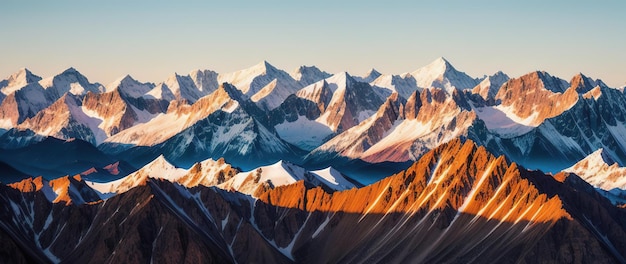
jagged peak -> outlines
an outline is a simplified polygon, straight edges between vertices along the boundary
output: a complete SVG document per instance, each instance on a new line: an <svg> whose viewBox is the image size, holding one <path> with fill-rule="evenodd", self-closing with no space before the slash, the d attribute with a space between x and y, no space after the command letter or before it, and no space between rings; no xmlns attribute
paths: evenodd
<svg viewBox="0 0 626 264"><path fill-rule="evenodd" d="M324 80L328 83L336 83L347 84L355 81L353 77L347 72L343 71L344 72L341 72L334 74L328 78L327 78Z"/></svg>
<svg viewBox="0 0 626 264"><path fill-rule="evenodd" d="M319 81L319 79L316 79L319 78L324 79L329 77L333 75L324 71L315 66L310 66L302 65L294 70L290 75L291 75L291 77L298 81L307 81L306 85ZM307 79L303 80L303 78L309 74L308 78L314 77L318 77L314 79Z"/></svg>
<svg viewBox="0 0 626 264"><path fill-rule="evenodd" d="M243 100L244 96L242 92L233 85L227 82L224 82L220 84L219 85L215 92L226 93L229 97L237 101L239 101Z"/></svg>
<svg viewBox="0 0 626 264"><path fill-rule="evenodd" d="M165 158L164 154L160 154L160 155L150 162L143 167L142 169L149 169L147 168L153 169L153 168L161 170L175 169L177 168Z"/></svg>
<svg viewBox="0 0 626 264"><path fill-rule="evenodd" d="M573 173L580 177L593 186L609 191L615 188L622 189L626 189L626 178L623 176L626 175L626 168L620 166L615 160L610 150L600 148L587 156L572 166L563 170L565 172ZM567 177L567 175L560 175L563 179Z"/></svg>
<svg viewBox="0 0 626 264"><path fill-rule="evenodd" d="M113 82L107 86L111 90L118 87L118 86L132 84L138 84L140 83L131 76L132 75L127 74L117 79Z"/></svg>
<svg viewBox="0 0 626 264"><path fill-rule="evenodd" d="M294 74L302 73L308 71L316 71L323 72L322 70L317 67L313 65L311 66L302 65L300 66L294 70Z"/></svg>
<svg viewBox="0 0 626 264"><path fill-rule="evenodd" d="M599 149L595 151L583 159L583 161L587 160L588 161L598 162L602 162L606 164L607 165L612 165L616 163L616 161L612 158L610 153L609 153L603 148L599 148Z"/></svg>
<svg viewBox="0 0 626 264"><path fill-rule="evenodd" d="M433 61L425 66L421 68L414 72L421 72L426 71L431 72L444 73L454 68L450 62L446 59L443 57L439 57Z"/></svg>
<svg viewBox="0 0 626 264"><path fill-rule="evenodd" d="M5 94L9 94L31 83L35 83L43 79L38 76L33 74L29 70L25 68L21 68L16 72L7 77L8 78L4 80L0 80L0 88L3 94L0 94L0 98Z"/></svg>
<svg viewBox="0 0 626 264"><path fill-rule="evenodd" d="M570 83L570 87L576 89L577 92L581 94L586 93L597 87L603 88L607 88L608 86L603 82L599 79L595 80L594 79L587 76L582 73L577 73L579 74L574 75L569 83Z"/></svg>
<svg viewBox="0 0 626 264"><path fill-rule="evenodd" d="M275 71L277 71L277 68L272 65L267 61L266 60L262 60L262 61L256 64L250 68L249 69L254 71L255 72L264 73L266 74Z"/></svg>
<svg viewBox="0 0 626 264"><path fill-rule="evenodd" d="M169 75L165 83L169 84L178 83L180 80L181 77L183 77L176 72L172 73L174 74Z"/></svg>
<svg viewBox="0 0 626 264"><path fill-rule="evenodd" d="M34 178L32 177L27 178L22 180L18 182L7 184L10 187L14 189L18 190L22 192L33 192L38 191L42 189L45 183L43 177L39 176Z"/></svg>
<svg viewBox="0 0 626 264"><path fill-rule="evenodd" d="M374 68L371 68L371 69L367 71L365 75L367 76L374 75L378 76L382 74L383 73L381 73Z"/></svg>
<svg viewBox="0 0 626 264"><path fill-rule="evenodd" d="M28 69L24 67L22 68L21 68L16 72L12 74L8 77L8 80L15 81L24 81L25 85L27 83L36 82L42 79L41 77L34 74Z"/></svg>
<svg viewBox="0 0 626 264"><path fill-rule="evenodd" d="M195 69L197 70L192 70L189 74L189 76L196 77L200 75L217 75L220 74L215 71L208 69L203 70L199 69Z"/></svg>
<svg viewBox="0 0 626 264"><path fill-rule="evenodd" d="M364 79L369 79L373 80L381 76L382 74L374 68L370 68L372 69L368 70L364 76Z"/></svg>
<svg viewBox="0 0 626 264"><path fill-rule="evenodd" d="M445 58L445 57L441 56L437 58L430 64L445 64L447 66L451 66L450 62Z"/></svg>
<svg viewBox="0 0 626 264"><path fill-rule="evenodd" d="M61 85L61 86L56 88L65 87L66 90L67 88L66 86L71 84L75 82L81 85L73 92L74 87L70 86L70 91L73 93L86 93L87 91L100 92L104 92L105 87L98 83L93 83L89 82L88 78L81 73L73 67L69 67L69 68L60 73L52 77L47 78L40 81L39 83L46 89L54 86ZM66 91L60 90L61 93Z"/></svg>
<svg viewBox="0 0 626 264"><path fill-rule="evenodd" d="M568 88L569 84L568 82L557 77L552 76L548 72L536 70L528 73L512 80L520 80L527 85L533 83L533 80L538 80L543 84L543 88L556 93L564 92ZM537 89L542 87L532 85L532 87Z"/></svg>
<svg viewBox="0 0 626 264"><path fill-rule="evenodd" d="M127 74L118 80L120 81L118 82L123 83L130 82L134 83L138 83L139 82L130 75L131 74Z"/></svg>
<svg viewBox="0 0 626 264"><path fill-rule="evenodd" d="M495 78L503 78L510 79L510 77L505 73L501 71L498 71L493 74L487 77L492 79Z"/></svg>
<svg viewBox="0 0 626 264"><path fill-rule="evenodd" d="M152 83L142 83L132 77L132 76L128 74L119 78L115 81L106 86L108 92L122 90L124 94L130 95L132 97L140 97L148 92L156 86Z"/></svg>
<svg viewBox="0 0 626 264"><path fill-rule="evenodd" d="M74 67L70 67L68 68L61 73L60 75L73 74L80 74L80 72L76 69Z"/></svg>
<svg viewBox="0 0 626 264"><path fill-rule="evenodd" d="M474 87L478 84L479 80L472 77L463 72L459 71L452 66L447 60L441 57L431 63L412 72L411 74L416 80L418 87L423 88L437 87L442 88L449 92L454 89L460 90L465 89L470 89Z"/></svg>

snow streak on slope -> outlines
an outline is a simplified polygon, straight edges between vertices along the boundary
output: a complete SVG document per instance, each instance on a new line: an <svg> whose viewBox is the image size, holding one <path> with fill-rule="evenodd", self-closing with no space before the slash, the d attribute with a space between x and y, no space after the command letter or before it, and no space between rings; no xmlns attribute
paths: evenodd
<svg viewBox="0 0 626 264"><path fill-rule="evenodd" d="M524 119L520 119L506 108L499 106L488 106L484 107L479 107L474 109L477 116L484 121L487 128L492 132L504 138L509 138L526 134L534 128L532 125L536 117L534 115Z"/></svg>
<svg viewBox="0 0 626 264"><path fill-rule="evenodd" d="M291 232L293 238L280 244L296 244L291 253L314 262L348 262L357 260L396 262L453 262L483 257L497 259L510 250L512 244L534 243L560 219L571 219L557 195L550 197L538 191L532 183L520 175L522 171L514 164L509 165L503 157L496 158L471 142L462 143L458 140L454 140L428 153L408 170L389 177L366 187L328 194L317 188L309 189L299 183L271 190L260 196L260 200L280 208L257 214L262 216L276 214L288 220L278 222L277 226L296 224L298 228ZM301 215L301 220L287 219L297 214L282 208L291 208L314 214L313 216ZM299 249L297 245L305 245L318 242L323 248L309 247ZM322 246L327 241L337 241L336 245ZM402 255L386 254L391 250ZM311 250L318 250L325 253L319 255ZM501 243L488 243L494 239Z"/></svg>

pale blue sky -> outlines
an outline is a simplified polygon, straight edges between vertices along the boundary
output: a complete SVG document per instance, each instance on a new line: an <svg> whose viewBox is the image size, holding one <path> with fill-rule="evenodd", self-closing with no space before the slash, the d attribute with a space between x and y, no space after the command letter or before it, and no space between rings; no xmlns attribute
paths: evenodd
<svg viewBox="0 0 626 264"><path fill-rule="evenodd" d="M626 18L626 0L585 1L340 1L183 1L24 1L2 0L0 4L0 79L25 66L43 77L47 77L73 66L92 80L106 84L128 73L142 81L160 82L174 72L185 74L195 69L211 69L222 73L246 68L264 60L289 72L300 65L315 65L329 72L347 71L353 74L362 74L373 67L384 73L401 73L415 70L440 56L446 57L456 68L476 77L501 70L513 77L535 70L544 70L568 80L578 72L603 80L612 86L623 86L626 81Z"/></svg>

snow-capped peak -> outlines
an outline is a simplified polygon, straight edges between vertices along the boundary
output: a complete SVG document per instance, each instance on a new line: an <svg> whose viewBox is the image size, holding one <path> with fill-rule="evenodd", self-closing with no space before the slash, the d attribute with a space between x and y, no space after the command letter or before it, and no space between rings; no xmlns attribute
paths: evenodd
<svg viewBox="0 0 626 264"><path fill-rule="evenodd" d="M90 83L87 78L74 68L70 67L58 75L41 80L39 83L42 87L50 92L54 98L60 98L64 93L69 92L76 95L85 94L88 92L101 93L105 91L105 87L98 83Z"/></svg>
<svg viewBox="0 0 626 264"><path fill-rule="evenodd" d="M165 155L161 154L155 159L149 163L141 169L148 177L158 179L163 179L174 182L177 179L184 175L188 171L182 168L178 168L170 163L164 156Z"/></svg>
<svg viewBox="0 0 626 264"><path fill-rule="evenodd" d="M242 70L242 72L246 71L245 72L251 75L260 75L267 74L274 71L277 71L277 68L276 68L267 61L265 60L264 60L260 62L247 69Z"/></svg>
<svg viewBox="0 0 626 264"><path fill-rule="evenodd" d="M264 109L270 110L280 105L283 100L300 89L301 85L287 73L274 67L266 61L263 61L247 69L225 74L218 75L218 82L221 83L227 82L232 84L244 94L249 97L260 107Z"/></svg>
<svg viewBox="0 0 626 264"><path fill-rule="evenodd" d="M197 89L206 94L210 93L217 89L219 85L218 80L218 73L214 71L210 70L197 70L193 71L189 74L195 84Z"/></svg>
<svg viewBox="0 0 626 264"><path fill-rule="evenodd" d="M480 95L483 99L487 100L495 97L498 91L503 84L511 78L500 70L492 75L485 78L475 87L472 89L472 93Z"/></svg>
<svg viewBox="0 0 626 264"><path fill-rule="evenodd" d="M324 80L330 84L336 84L334 85L329 86L334 93L337 88L337 86L341 87L345 87L350 85L348 84L355 82L354 78L348 73L346 72L339 72L328 78Z"/></svg>
<svg viewBox="0 0 626 264"><path fill-rule="evenodd" d="M598 87L604 88L609 87L600 80L595 80L586 76L582 73L578 73L573 77L572 78L570 82L570 87L571 87L575 88L577 92L581 94L586 93L592 90L593 88Z"/></svg>
<svg viewBox="0 0 626 264"><path fill-rule="evenodd" d="M106 91L112 91L116 89L120 90L123 93L135 98L140 97L148 92L154 88L154 84L150 83L141 83L129 75L124 75L126 76L122 77L108 85Z"/></svg>
<svg viewBox="0 0 626 264"><path fill-rule="evenodd" d="M478 80L474 79L463 72L456 70L444 57L440 57L429 64L411 73L415 78L419 87L424 88L428 88L432 87L444 89L451 94L454 89L459 90L473 88L478 84Z"/></svg>
<svg viewBox="0 0 626 264"><path fill-rule="evenodd" d="M376 70L377 69L372 68L364 75L361 77L357 77L355 76L354 78L359 81L362 82L370 83L375 80L382 75L381 73Z"/></svg>
<svg viewBox="0 0 626 264"><path fill-rule="evenodd" d="M291 75L303 88L309 85L332 76L332 75L314 66L301 66L296 69Z"/></svg>
<svg viewBox="0 0 626 264"><path fill-rule="evenodd" d="M439 57L427 65L422 67L415 71L414 71L412 75L417 76L422 75L419 73L428 73L437 74L441 75L447 72L455 69L450 63L450 62L443 57ZM425 87L428 88L430 87Z"/></svg>
<svg viewBox="0 0 626 264"><path fill-rule="evenodd" d="M189 75L184 76L174 73L167 79L164 83L169 89L176 99L184 99L191 103L195 102L195 101L207 94L203 91L199 90L194 81Z"/></svg>
<svg viewBox="0 0 626 264"><path fill-rule="evenodd" d="M323 185L334 190L343 190L355 187L355 185L346 180L340 173L332 168L328 168L311 172L297 165L282 160L273 164L265 166L246 172L239 173L229 180L218 187L229 190L233 190L255 196L261 194L264 190L286 185L293 184L301 180L318 186Z"/></svg>
<svg viewBox="0 0 626 264"><path fill-rule="evenodd" d="M15 91L28 84L40 81L42 77L35 75L30 71L26 68L21 68L16 72L12 74L4 80L0 81L0 91L7 95Z"/></svg>
<svg viewBox="0 0 626 264"><path fill-rule="evenodd" d="M101 183L93 182L88 182L88 186L100 193L102 198L110 197L111 195L125 192L137 186L145 184L148 178L161 179L166 180L171 182L175 182L182 177L187 174L188 171L184 169L176 167L166 160L165 156L161 155L140 169L120 179L114 181Z"/></svg>
<svg viewBox="0 0 626 264"><path fill-rule="evenodd" d="M79 73L78 70L77 71L74 67L70 67L68 68L60 74L63 75L70 74L74 74Z"/></svg>
<svg viewBox="0 0 626 264"><path fill-rule="evenodd" d="M25 68L21 68L16 72L9 76L8 80L19 81L24 82L24 84L35 82L36 82L42 79L42 78L32 73L29 69Z"/></svg>
<svg viewBox="0 0 626 264"><path fill-rule="evenodd" d="M310 172L321 180L328 186L336 190L343 190L350 189L356 187L353 183L349 182L341 173L332 167L326 167L328 168L312 171Z"/></svg>
<svg viewBox="0 0 626 264"><path fill-rule="evenodd" d="M620 167L614 160L609 152L601 148L600 148L571 167L563 170L563 171L574 173L595 187L609 191L615 188L626 190L626 167Z"/></svg>

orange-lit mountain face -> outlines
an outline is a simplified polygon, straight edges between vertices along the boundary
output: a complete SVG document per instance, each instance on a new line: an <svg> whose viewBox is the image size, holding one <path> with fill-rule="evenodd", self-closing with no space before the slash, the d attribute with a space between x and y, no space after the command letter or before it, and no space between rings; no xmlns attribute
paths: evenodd
<svg viewBox="0 0 626 264"><path fill-rule="evenodd" d="M535 171L528 171L502 157L496 157L470 140L462 141L457 139L442 145L427 153L408 169L367 186L330 192L303 180L290 184L270 187L255 199L234 189L225 190L202 183L199 171L213 171L209 168L171 169L165 170L182 176L169 181L166 175L144 179L144 183L101 202L77 203L56 203L68 197L77 199L75 194L86 194L84 181L78 175L48 182L39 177L0 188L2 229L0 235L5 246L0 253L4 261L80 262L147 261L201 262L344 263L383 262L387 263L480 262L619 262L624 260L626 229L623 210L612 205L577 176L570 174L548 175ZM221 161L196 166L227 166ZM147 169L137 173L158 173ZM171 166L161 159L160 166ZM186 186L178 184L183 178Z"/></svg>

